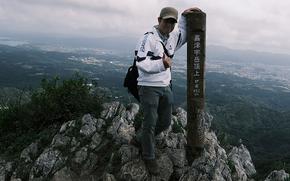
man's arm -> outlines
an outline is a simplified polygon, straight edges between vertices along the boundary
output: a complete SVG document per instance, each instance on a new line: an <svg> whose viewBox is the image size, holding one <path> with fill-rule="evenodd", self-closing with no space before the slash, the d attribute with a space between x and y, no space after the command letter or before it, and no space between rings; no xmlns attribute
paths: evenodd
<svg viewBox="0 0 290 181"><path fill-rule="evenodd" d="M180 48L186 43L187 39L186 24L186 19L184 15L181 15L178 25L178 34L174 36L178 37L177 38L177 42L175 50L176 51Z"/></svg>
<svg viewBox="0 0 290 181"><path fill-rule="evenodd" d="M181 13L181 17L178 24L178 30L179 28L178 37L177 44L175 50L175 51L182 47L186 42L187 40L186 23L186 15L191 13L195 11L201 11L200 9L196 7L194 7L184 10L182 14Z"/></svg>
<svg viewBox="0 0 290 181"><path fill-rule="evenodd" d="M135 58L136 58L137 61L136 64L138 68L139 69L144 72L152 74L157 73L159 73L166 70L167 66L169 63L167 58L165 64L164 61L165 57L164 56L154 55L154 49L156 41L155 42L150 34L145 34L144 36L138 44L136 48L137 53Z"/></svg>

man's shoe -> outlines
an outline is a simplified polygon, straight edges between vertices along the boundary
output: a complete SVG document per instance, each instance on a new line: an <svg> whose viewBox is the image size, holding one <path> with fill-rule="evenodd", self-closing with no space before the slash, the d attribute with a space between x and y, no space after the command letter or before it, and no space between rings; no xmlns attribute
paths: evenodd
<svg viewBox="0 0 290 181"><path fill-rule="evenodd" d="M156 159L148 160L144 159L144 162L147 169L150 174L155 176L158 175L159 175L160 170L158 165Z"/></svg>

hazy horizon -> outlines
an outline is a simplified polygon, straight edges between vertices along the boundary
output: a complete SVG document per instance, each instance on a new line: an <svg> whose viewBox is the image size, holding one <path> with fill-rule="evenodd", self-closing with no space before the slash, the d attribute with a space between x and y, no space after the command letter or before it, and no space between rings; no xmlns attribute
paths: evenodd
<svg viewBox="0 0 290 181"><path fill-rule="evenodd" d="M32 35L40 37L73 38L80 39L111 38L115 37L132 38L136 40L146 31L157 23L157 18L162 7L169 6L175 7L179 10L179 14L185 9L194 6L200 7L207 15L207 44L224 46L236 49L245 49L277 53L287 53L290 48L290 40L286 38L290 29L288 21L290 14L287 8L290 7L290 2L285 1L263 0L258 0L254 1L248 0L241 1L235 0L231 1L221 0L217 3L212 0L208 0L204 1L200 0L193 1L185 0L181 1L177 0L169 0L161 1L149 0L141 4L138 1L128 0L117 2L113 0L75 0L71 1L63 0L26 0L28 1L15 0L5 1L0 1L0 37L19 35L30 38Z"/></svg>

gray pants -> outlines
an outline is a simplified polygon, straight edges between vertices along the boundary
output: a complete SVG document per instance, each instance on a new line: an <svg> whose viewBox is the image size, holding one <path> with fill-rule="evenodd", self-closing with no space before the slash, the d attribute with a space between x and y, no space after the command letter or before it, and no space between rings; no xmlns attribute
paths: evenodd
<svg viewBox="0 0 290 181"><path fill-rule="evenodd" d="M164 87L157 87L143 86L139 86L139 92L141 103L141 107L143 110L144 115L144 119L142 123L142 128L141 135L138 135L140 141L142 145L142 153L144 159L155 159L155 152L154 154L155 146L155 135L157 135L168 128L171 123L171 118L173 103L173 95L170 86Z"/></svg>

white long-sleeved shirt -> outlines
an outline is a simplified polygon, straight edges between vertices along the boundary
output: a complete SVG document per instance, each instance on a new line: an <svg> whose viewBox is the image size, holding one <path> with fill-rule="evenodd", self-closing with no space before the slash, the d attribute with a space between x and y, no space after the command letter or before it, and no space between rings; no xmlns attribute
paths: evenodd
<svg viewBox="0 0 290 181"><path fill-rule="evenodd" d="M138 85L147 86L153 86L164 87L170 84L171 77L171 73L170 68L165 69L162 58L163 57L164 49L161 43L162 41L168 51L169 56L173 58L175 51L179 49L186 41L186 24L185 17L182 15L178 24L178 28L172 31L169 35L168 39L164 42L159 35L158 31L155 25L152 30L144 34L141 38L136 47L135 52L136 64L138 68L139 77L138 78Z"/></svg>

